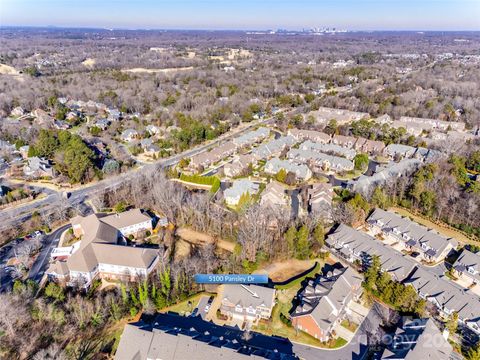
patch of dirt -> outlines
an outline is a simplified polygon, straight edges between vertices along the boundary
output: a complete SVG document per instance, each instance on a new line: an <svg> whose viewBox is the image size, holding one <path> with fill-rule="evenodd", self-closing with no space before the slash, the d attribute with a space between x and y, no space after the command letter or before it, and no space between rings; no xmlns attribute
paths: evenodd
<svg viewBox="0 0 480 360"><path fill-rule="evenodd" d="M183 239L180 239L175 242L175 246L174 259L176 261L186 258L190 255L192 248L191 244Z"/></svg>
<svg viewBox="0 0 480 360"><path fill-rule="evenodd" d="M0 74L5 75L19 75L19 72L13 67L8 65L2 64L0 64Z"/></svg>
<svg viewBox="0 0 480 360"><path fill-rule="evenodd" d="M173 73L181 71L187 71L195 69L191 66L189 67L168 68L162 69L155 69L139 68L125 69L121 70L124 72L139 73L165 73L165 74L169 73Z"/></svg>
<svg viewBox="0 0 480 360"><path fill-rule="evenodd" d="M88 58L82 62L82 66L83 65L87 67L91 68L96 64L96 60L92 58Z"/></svg>
<svg viewBox="0 0 480 360"><path fill-rule="evenodd" d="M176 231L176 235L182 239L190 243L195 245L204 246L208 244L215 244L219 248L231 252L233 252L235 248L235 243L231 242L218 238L216 238L210 235L193 230L189 228L178 228Z"/></svg>
<svg viewBox="0 0 480 360"><path fill-rule="evenodd" d="M292 259L282 262L275 262L262 269L255 272L268 274L270 279L275 282L279 282L287 280L309 269L314 265L315 261L313 260L302 260Z"/></svg>

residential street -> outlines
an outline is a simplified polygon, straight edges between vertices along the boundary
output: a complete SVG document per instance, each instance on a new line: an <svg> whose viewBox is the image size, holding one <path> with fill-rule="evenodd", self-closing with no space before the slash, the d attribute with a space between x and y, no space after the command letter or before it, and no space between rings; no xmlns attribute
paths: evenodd
<svg viewBox="0 0 480 360"><path fill-rule="evenodd" d="M49 264L50 255L53 249L57 246L60 239L61 234L70 227L70 223L57 229L51 233L46 235L45 236L42 242L42 247L39 254L30 271L28 277L34 281L39 282L47 269Z"/></svg>
<svg viewBox="0 0 480 360"><path fill-rule="evenodd" d="M173 156L160 160L155 163L142 165L112 178L106 179L95 183L89 184L75 190L70 191L70 196L66 200L69 205L75 207L81 206L88 198L100 192L120 186L124 182L133 179L140 172L144 172L149 170L167 168L177 163L184 158L188 158L208 150L208 149L221 143L232 139L244 133L249 131L255 126L267 124L273 120L273 117L253 122L242 128L234 130L210 142L198 146L194 148ZM8 208L0 211L0 230L15 226L29 219L33 212L41 210L45 211L53 209L54 206L58 206L58 203L62 196L61 192L49 191L48 196L43 199L13 208Z"/></svg>

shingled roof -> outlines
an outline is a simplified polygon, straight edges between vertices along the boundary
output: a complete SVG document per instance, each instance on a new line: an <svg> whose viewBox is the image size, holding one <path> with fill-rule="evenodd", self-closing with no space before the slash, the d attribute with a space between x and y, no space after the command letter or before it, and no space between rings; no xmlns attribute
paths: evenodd
<svg viewBox="0 0 480 360"><path fill-rule="evenodd" d="M416 319L406 323L402 328L398 328L391 345L382 355L382 359L388 360L391 359L403 359L414 360L418 359L433 360L447 360L451 358L453 348L437 327L432 319ZM434 345L432 347L432 340Z"/></svg>
<svg viewBox="0 0 480 360"><path fill-rule="evenodd" d="M348 267L341 269L336 269L333 273L325 275L319 273L315 279L309 280L299 295L300 301L299 305L292 311L291 316L296 317L311 315L319 327L324 331L328 331L330 327L336 320L345 306L353 297L356 290L360 288L362 278Z"/></svg>

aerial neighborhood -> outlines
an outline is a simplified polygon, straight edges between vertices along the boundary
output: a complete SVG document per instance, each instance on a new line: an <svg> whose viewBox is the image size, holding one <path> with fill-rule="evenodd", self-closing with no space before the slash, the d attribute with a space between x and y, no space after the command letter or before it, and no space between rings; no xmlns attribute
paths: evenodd
<svg viewBox="0 0 480 360"><path fill-rule="evenodd" d="M0 359L64 359L171 360L204 359L347 360L351 359L480 360L480 62L478 33L353 32L334 28L255 31L212 31L39 28L0 27L4 47L0 56Z"/></svg>

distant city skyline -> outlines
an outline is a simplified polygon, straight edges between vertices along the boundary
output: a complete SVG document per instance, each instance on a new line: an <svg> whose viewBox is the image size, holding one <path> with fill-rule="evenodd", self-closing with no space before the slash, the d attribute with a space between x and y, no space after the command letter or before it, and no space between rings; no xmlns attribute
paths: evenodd
<svg viewBox="0 0 480 360"><path fill-rule="evenodd" d="M289 0L139 0L133 1L123 0L0 0L0 26L44 26L143 29L254 30L262 30L283 28L296 30L313 27L333 27L351 30L415 30L419 31L438 30L450 31L473 30L480 30L480 0Z"/></svg>

